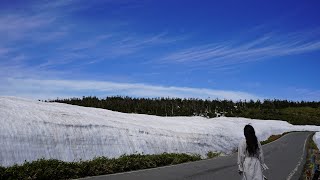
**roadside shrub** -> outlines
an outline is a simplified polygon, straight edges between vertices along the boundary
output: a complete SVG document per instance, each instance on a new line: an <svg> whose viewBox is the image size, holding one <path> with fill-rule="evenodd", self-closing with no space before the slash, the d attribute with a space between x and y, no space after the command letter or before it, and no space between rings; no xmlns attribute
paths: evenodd
<svg viewBox="0 0 320 180"><path fill-rule="evenodd" d="M271 135L267 140L263 141L261 141L261 145L263 145L271 142L277 140L275 139L279 139L282 135Z"/></svg>
<svg viewBox="0 0 320 180"><path fill-rule="evenodd" d="M271 135L267 140L259 142L261 143L261 145L267 144L276 140L280 138L286 134L290 133L288 132L284 132L286 133L275 135Z"/></svg>
<svg viewBox="0 0 320 180"><path fill-rule="evenodd" d="M148 155L135 154L131 155L123 155L118 158L114 158L110 159L106 157L99 157L89 161L71 162L64 162L59 160L51 159L47 160L45 159L41 159L31 162L26 162L21 165L14 165L10 167L0 167L0 180L27 179L31 180L38 179L71 179L84 177L89 176L93 176L116 173L136 170L163 166L177 164L187 162L200 160L201 159L200 155L195 154L193 155L184 154L168 153L162 153L164 154Z"/></svg>
<svg viewBox="0 0 320 180"><path fill-rule="evenodd" d="M221 153L209 151L207 154L206 154L208 159L216 157L220 155Z"/></svg>
<svg viewBox="0 0 320 180"><path fill-rule="evenodd" d="M312 178L314 171L314 165L315 167L317 163L316 162L320 160L319 156L317 155L319 152L319 150L315 142L314 143L312 136L313 138L314 134L310 136L309 137L306 146L307 153L306 160L304 166L303 171L301 174L299 179L312 179ZM310 160L314 158L315 162Z"/></svg>

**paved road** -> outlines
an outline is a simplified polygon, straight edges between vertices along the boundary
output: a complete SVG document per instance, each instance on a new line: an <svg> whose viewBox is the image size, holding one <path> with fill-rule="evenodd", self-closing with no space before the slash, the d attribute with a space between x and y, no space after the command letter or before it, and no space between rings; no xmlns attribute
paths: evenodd
<svg viewBox="0 0 320 180"><path fill-rule="evenodd" d="M86 178L84 179L93 180L130 180L134 179L145 180L165 180L169 179L194 180L204 180L208 179L225 180L237 180L241 179L237 172L236 157L236 153L230 156L220 157L214 159L182 164L178 165L132 172ZM304 147L307 137L313 133L310 132L294 132L296 133L291 133L284 136L278 140L269 144L263 146L266 163L270 169L265 173L269 180L286 180L290 179L294 180L298 180L304 166L306 153Z"/></svg>

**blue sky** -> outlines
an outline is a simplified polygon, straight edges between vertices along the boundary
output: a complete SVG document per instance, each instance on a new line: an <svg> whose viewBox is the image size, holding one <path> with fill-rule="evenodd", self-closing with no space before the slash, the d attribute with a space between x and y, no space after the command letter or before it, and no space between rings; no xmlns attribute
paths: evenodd
<svg viewBox="0 0 320 180"><path fill-rule="evenodd" d="M320 10L320 1L315 0L305 1L233 1L151 0L100 0L86 1L82 0L44 1L0 1L0 96L17 96L38 99L44 99L93 95L101 97L116 95L125 95L137 97L183 97L231 99L279 99L320 101Z"/></svg>

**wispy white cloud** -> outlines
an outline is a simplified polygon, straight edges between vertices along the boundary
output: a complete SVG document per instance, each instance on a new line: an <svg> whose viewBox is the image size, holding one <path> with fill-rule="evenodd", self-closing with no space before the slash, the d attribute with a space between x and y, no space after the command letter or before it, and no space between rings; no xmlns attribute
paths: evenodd
<svg viewBox="0 0 320 180"><path fill-rule="evenodd" d="M102 35L99 35L94 37L90 37L90 38L85 40L74 42L71 43L71 44L61 47L60 50L65 49L73 51L84 50L90 49L92 48L96 48L101 43L105 41L107 41L115 35L112 34L106 34Z"/></svg>
<svg viewBox="0 0 320 180"><path fill-rule="evenodd" d="M55 1L37 2L26 5L25 11L11 11L6 14L0 14L0 39L3 48L0 49L0 58L6 54L6 58L2 61L6 61L11 67L15 66L14 62L20 67L25 66L27 69L30 64L42 69L46 68L50 69L72 64L77 67L100 62L120 57L128 56L150 47L155 47L159 45L173 43L183 38L181 37L171 37L165 32L150 34L141 34L127 31L128 22L105 19L102 24L107 23L109 27L105 30L99 30L92 32L86 32L87 30L81 31L83 26L73 22L72 13L76 10L83 10L102 2L97 1L92 2L89 7L84 1L65 0L67 1ZM14 61L22 54L27 57L25 62L19 61ZM125 0L120 2L111 0L103 3L117 3L126 4ZM41 49L41 53L37 53L31 52L36 49ZM9 55L7 49L11 50ZM11 51L12 47L14 47L14 51ZM35 65L35 61L39 62Z"/></svg>
<svg viewBox="0 0 320 180"><path fill-rule="evenodd" d="M269 33L250 41L241 42L237 40L226 42L196 46L170 53L156 61L159 63L172 64L185 64L195 66L208 66L218 68L237 65L250 62L264 60L276 57L299 54L320 50L320 41L319 37L320 33L316 31L303 31L301 32L289 33L285 35L281 35L274 33Z"/></svg>
<svg viewBox="0 0 320 180"><path fill-rule="evenodd" d="M142 35L125 32L110 32L102 35L98 35L84 39L78 39L68 43L59 48L56 52L56 56L58 56L55 61L59 64L59 60L58 62L57 59L61 59L61 56L65 57L67 56L72 58L67 59L72 59L77 61L84 65L96 63L103 61L108 61L112 60L116 58L121 58L130 56L134 54L138 54L151 48L155 48L160 46L173 44L175 42L184 40L186 38L183 36L173 37L168 35L168 33L164 32L158 33L151 35ZM67 62L64 57L61 61ZM78 57L72 57L75 53ZM78 61L85 58L86 60L82 61Z"/></svg>
<svg viewBox="0 0 320 180"><path fill-rule="evenodd" d="M159 33L152 35L139 35L127 33L123 32L124 33L118 32L111 32L103 35L99 35L95 37L90 37L89 39L76 41L67 46L61 49L79 50L83 50L100 47L105 49L103 50L109 50L109 52L114 53L118 52L120 54L126 54L138 51L145 48L152 47L158 45L164 44L168 44L183 40L185 37L171 37L165 32Z"/></svg>
<svg viewBox="0 0 320 180"><path fill-rule="evenodd" d="M76 1L73 0L65 0L61 1L45 1L45 3L43 2L35 4L32 5L33 9L47 11L47 10L51 10L55 8L59 8L64 7L70 5Z"/></svg>
<svg viewBox="0 0 320 180"><path fill-rule="evenodd" d="M300 98L299 100L301 99L311 101L320 101L320 90L309 89L305 88L289 88L290 91L295 92L293 93L297 96L294 96Z"/></svg>
<svg viewBox="0 0 320 180"><path fill-rule="evenodd" d="M131 54L140 50L145 46L158 43L162 40L165 40L165 37L161 38L163 34L148 37L146 36L137 37L139 36L118 33L117 27L125 25L127 23L110 22L107 28L111 31L101 35L97 35L95 33L89 33L84 36L79 37L77 33L82 30L71 22L68 22L65 17L69 15L71 6L72 11L82 9L88 8L87 3L80 3L77 1L68 0L59 2L54 1L50 1L33 4L26 6L26 11L15 11L5 14L0 14L0 39L1 43L0 54L0 58L6 56L1 60L3 65L8 65L10 69L17 66L28 68L28 64L44 69L69 64L74 62L85 65L91 63L95 63L111 57ZM15 61L18 59L22 60L21 54L24 54L24 57L29 56L31 57L22 59L29 59L33 61L37 60L39 63L35 66L33 62L25 61L27 62ZM40 49L46 48L40 53L32 53L29 49ZM91 3L91 6L99 2ZM55 41L60 40L59 43ZM111 3L112 1L106 2Z"/></svg>
<svg viewBox="0 0 320 180"><path fill-rule="evenodd" d="M7 95L22 96L32 98L44 98L68 97L87 95L99 95L103 96L118 95L125 95L143 97L161 97L200 98L207 99L207 98L216 99L214 98L235 100L244 99L258 99L259 97L249 93L237 91L229 91L212 89L202 88L179 87L169 86L171 87L151 85L138 83L121 83L105 81L68 80L52 80L34 79L9 78L5 79L1 79L1 83L5 85L0 87L0 94Z"/></svg>
<svg viewBox="0 0 320 180"><path fill-rule="evenodd" d="M20 11L12 9L7 10L5 14L0 12L0 40L4 43L12 44L14 42L18 40L26 40L30 42L37 41L55 40L56 38L60 38L68 33L68 27L71 23L65 20L69 15L76 10L87 8L86 3L83 3L83 1L65 0L61 1L42 1L29 3L25 3L22 5L24 10Z"/></svg>
<svg viewBox="0 0 320 180"><path fill-rule="evenodd" d="M1 40L7 42L12 43L12 41L21 40L21 39L26 37L30 37L29 33L36 30L40 30L54 22L55 18L56 17L49 16L46 14L31 15L17 14L14 14L10 15L0 16L0 33L3 35L0 35Z"/></svg>
<svg viewBox="0 0 320 180"><path fill-rule="evenodd" d="M129 54L140 51L140 50L149 48L154 47L165 44L167 45L180 41L182 41L185 37L181 36L175 37L170 37L166 32L162 32L154 35L143 35L145 36L137 35L131 35L129 34L125 36L127 38L122 38L115 41L114 42L111 46L113 48L110 50L116 54L123 55Z"/></svg>

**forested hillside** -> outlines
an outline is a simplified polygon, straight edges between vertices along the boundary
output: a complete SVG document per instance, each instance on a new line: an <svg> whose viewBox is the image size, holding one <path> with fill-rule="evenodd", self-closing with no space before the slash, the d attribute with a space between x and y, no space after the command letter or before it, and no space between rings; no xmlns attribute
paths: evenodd
<svg viewBox="0 0 320 180"><path fill-rule="evenodd" d="M50 102L57 102L89 107L102 108L120 112L146 114L162 116L202 116L210 118L222 115L229 117L242 117L258 119L263 119L284 120L296 125L301 124L320 125L320 102L316 102L277 100L252 101L254 100L246 101L239 101L235 102L228 100L214 100L192 99L168 98L138 98L115 96L117 97L109 97L102 99L89 96L90 97L51 100Z"/></svg>

